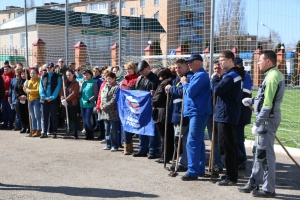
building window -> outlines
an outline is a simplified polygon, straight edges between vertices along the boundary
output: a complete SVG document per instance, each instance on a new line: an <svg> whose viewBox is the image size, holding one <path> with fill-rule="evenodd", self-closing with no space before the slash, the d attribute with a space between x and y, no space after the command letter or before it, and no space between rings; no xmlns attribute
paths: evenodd
<svg viewBox="0 0 300 200"><path fill-rule="evenodd" d="M100 3L96 4L90 4L87 6L87 10L89 11L102 10L106 10L108 8L108 4L106 3Z"/></svg>
<svg viewBox="0 0 300 200"><path fill-rule="evenodd" d="M140 7L145 7L145 0L140 0Z"/></svg>
<svg viewBox="0 0 300 200"><path fill-rule="evenodd" d="M20 33L20 46L21 48L25 48L26 44L26 34L24 33Z"/></svg>
<svg viewBox="0 0 300 200"><path fill-rule="evenodd" d="M123 18L122 21L122 28L130 28L130 19Z"/></svg>
<svg viewBox="0 0 300 200"><path fill-rule="evenodd" d="M90 25L90 16L84 15L82 15L82 24L85 25Z"/></svg>
<svg viewBox="0 0 300 200"><path fill-rule="evenodd" d="M126 9L126 2L123 2L122 5L122 9Z"/></svg>
<svg viewBox="0 0 300 200"><path fill-rule="evenodd" d="M135 12L135 8L130 8L130 14L131 16L135 16L137 14Z"/></svg>
<svg viewBox="0 0 300 200"><path fill-rule="evenodd" d="M154 5L157 6L159 5L159 0L154 0Z"/></svg>
<svg viewBox="0 0 300 200"><path fill-rule="evenodd" d="M159 17L159 13L157 11L154 15L154 19L157 19L158 21Z"/></svg>

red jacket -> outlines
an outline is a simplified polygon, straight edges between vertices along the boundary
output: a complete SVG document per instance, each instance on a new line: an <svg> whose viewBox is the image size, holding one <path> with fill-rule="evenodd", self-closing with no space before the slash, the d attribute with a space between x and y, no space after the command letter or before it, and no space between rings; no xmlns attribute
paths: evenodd
<svg viewBox="0 0 300 200"><path fill-rule="evenodd" d="M8 73L3 73L2 76L4 84L5 92L5 98L3 99L8 100L8 94L11 82L14 77L14 72L12 71Z"/></svg>
<svg viewBox="0 0 300 200"><path fill-rule="evenodd" d="M101 85L99 90L97 102L96 106L96 110L100 110L101 100L101 94L102 90L105 86L106 84L106 80L104 80Z"/></svg>
<svg viewBox="0 0 300 200"><path fill-rule="evenodd" d="M133 90L135 89L135 85L137 80L139 76L138 74L132 74L134 75L129 75L125 76L125 77L120 85L121 89L126 90Z"/></svg>

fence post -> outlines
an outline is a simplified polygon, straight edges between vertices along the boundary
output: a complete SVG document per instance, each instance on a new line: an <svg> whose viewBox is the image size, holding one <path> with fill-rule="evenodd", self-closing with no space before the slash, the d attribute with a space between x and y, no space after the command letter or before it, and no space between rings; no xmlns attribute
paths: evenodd
<svg viewBox="0 0 300 200"><path fill-rule="evenodd" d="M257 87L260 85L261 85L262 81L262 73L259 68L257 64L258 61L261 54L261 50L259 48L254 52L253 59L253 85Z"/></svg>
<svg viewBox="0 0 300 200"><path fill-rule="evenodd" d="M35 63L45 64L45 49L46 43L44 42L39 38L37 39L32 43L33 49L33 61L32 66Z"/></svg>
<svg viewBox="0 0 300 200"><path fill-rule="evenodd" d="M117 66L118 64L118 60L119 48L117 43L115 43L115 44L111 46L111 66Z"/></svg>
<svg viewBox="0 0 300 200"><path fill-rule="evenodd" d="M83 42L79 41L78 43L74 45L75 51L75 67L86 66L86 49L87 47Z"/></svg>

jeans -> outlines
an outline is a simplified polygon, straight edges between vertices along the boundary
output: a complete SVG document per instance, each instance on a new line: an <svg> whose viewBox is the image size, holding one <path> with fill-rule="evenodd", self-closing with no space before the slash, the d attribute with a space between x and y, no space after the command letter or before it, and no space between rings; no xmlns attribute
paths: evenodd
<svg viewBox="0 0 300 200"><path fill-rule="evenodd" d="M42 130L41 125L41 118L40 103L40 99L36 99L36 100L29 102L30 115L31 117L32 130Z"/></svg>
<svg viewBox="0 0 300 200"><path fill-rule="evenodd" d="M81 108L81 112L84 124L84 127L86 131L92 131L93 129L93 127L91 121L91 117L93 112L93 108Z"/></svg>
<svg viewBox="0 0 300 200"><path fill-rule="evenodd" d="M56 101L56 100L52 101L49 101L51 102L45 101L42 105L43 114L44 128L44 133L46 133L48 129L49 120L49 116L50 118L51 122L51 131L49 128L49 132L57 132L58 121L57 114L58 109L58 105ZM51 118L50 116L51 115Z"/></svg>
<svg viewBox="0 0 300 200"><path fill-rule="evenodd" d="M205 149L204 136L204 132L207 122L209 116L207 115L198 115L194 116L190 116L189 130L186 147L187 152L188 164L188 169L187 173L192 177L196 177L200 174L205 174Z"/></svg>
<svg viewBox="0 0 300 200"><path fill-rule="evenodd" d="M118 131L119 121L105 120L104 121L106 133L105 137L106 139L108 149L109 148L113 148L118 149L119 147L119 138Z"/></svg>
<svg viewBox="0 0 300 200"><path fill-rule="evenodd" d="M16 103L14 104L12 105L14 105L15 113L16 113L15 118L15 127L19 129L23 128L22 127L20 114L18 104Z"/></svg>
<svg viewBox="0 0 300 200"><path fill-rule="evenodd" d="M222 168L224 167L223 164L220 154L219 150L218 133L217 122L215 122L214 131L214 162L214 166L219 166L217 167ZM213 117L211 116L209 116L207 124L208 136L209 134L209 139L212 140L212 131L213 121Z"/></svg>

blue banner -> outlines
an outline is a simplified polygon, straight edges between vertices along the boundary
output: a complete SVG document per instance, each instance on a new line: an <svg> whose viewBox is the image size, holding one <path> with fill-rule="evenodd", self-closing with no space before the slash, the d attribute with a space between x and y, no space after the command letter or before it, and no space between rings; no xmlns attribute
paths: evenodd
<svg viewBox="0 0 300 200"><path fill-rule="evenodd" d="M142 90L125 90L119 89L117 93L117 104L119 116L124 130L131 133L152 136L154 136L154 124L152 118L152 111L151 100L152 96L151 96L150 92Z"/></svg>

